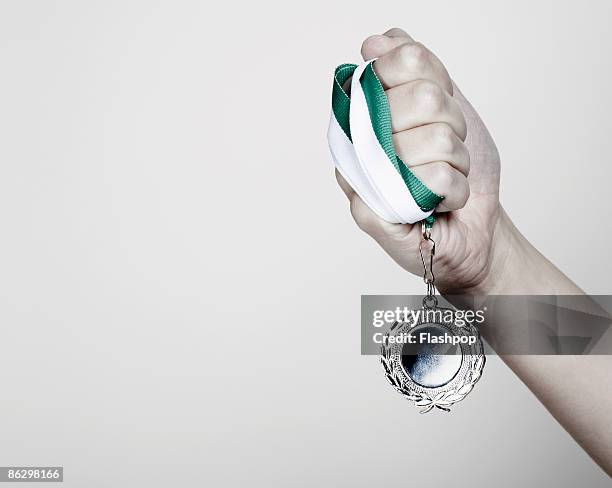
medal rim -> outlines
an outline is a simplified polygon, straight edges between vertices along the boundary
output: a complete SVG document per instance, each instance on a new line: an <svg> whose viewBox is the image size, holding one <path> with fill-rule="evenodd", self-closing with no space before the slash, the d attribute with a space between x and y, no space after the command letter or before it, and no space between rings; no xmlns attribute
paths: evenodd
<svg viewBox="0 0 612 488"><path fill-rule="evenodd" d="M474 335L478 338L474 345L460 344L462 359L460 368L450 380L443 385L435 387L423 386L412 379L406 372L401 363L401 350L405 344L389 344L385 339L381 346L381 363L388 381L398 392L417 406L421 408L420 413L426 413L434 409L443 410L449 412L451 406L462 400L470 393L481 376L486 360L482 340L475 325L467 323L459 327L453 320L445 320L445 316L454 316L453 309L439 307L421 309L425 311L430 310L440 311L442 319L426 320L426 313L419 314L417 322L412 325L405 322L395 322L390 328L385 337L406 332L413 332L419 327L429 324L441 326L454 336L465 335ZM453 314L446 314L445 311L451 311Z"/></svg>

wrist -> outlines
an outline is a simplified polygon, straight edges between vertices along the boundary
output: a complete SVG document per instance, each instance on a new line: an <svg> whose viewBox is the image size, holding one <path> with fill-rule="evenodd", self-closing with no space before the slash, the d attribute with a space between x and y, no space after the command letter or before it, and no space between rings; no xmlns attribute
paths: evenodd
<svg viewBox="0 0 612 488"><path fill-rule="evenodd" d="M500 206L499 215L495 223L492 235L488 266L480 283L468 290L464 290L463 293L478 295L503 294L516 290L520 287L520 277L525 270L525 263L531 260L530 255L533 248L516 228L504 209Z"/></svg>
<svg viewBox="0 0 612 488"><path fill-rule="evenodd" d="M526 239L517 228L500 205L500 213L495 224L492 236L489 263L483 276L477 285L458 291L462 294L477 295L531 295L580 294L584 292L561 272Z"/></svg>

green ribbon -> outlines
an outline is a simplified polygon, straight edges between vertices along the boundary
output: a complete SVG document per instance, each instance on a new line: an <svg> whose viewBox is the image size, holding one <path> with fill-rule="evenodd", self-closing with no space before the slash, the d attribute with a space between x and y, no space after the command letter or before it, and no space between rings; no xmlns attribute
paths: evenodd
<svg viewBox="0 0 612 488"><path fill-rule="evenodd" d="M370 63L364 70L360 81L366 100L373 129L379 143L384 150L388 158L402 178L407 188L417 204L425 213L434 209L444 198L433 192L419 180L397 154L394 147L390 107L384 89L373 68L374 63ZM337 67L334 74L334 81L332 93L332 108L334 115L343 131L352 143L349 120L350 108L350 96L344 88L345 83L349 80L358 66L354 64L342 64ZM424 220L427 227L431 227L435 219L433 214Z"/></svg>

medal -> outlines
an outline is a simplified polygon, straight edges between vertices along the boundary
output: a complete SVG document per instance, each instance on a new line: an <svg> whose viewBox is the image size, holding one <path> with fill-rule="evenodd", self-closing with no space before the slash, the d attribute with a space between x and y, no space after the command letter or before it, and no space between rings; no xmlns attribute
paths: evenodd
<svg viewBox="0 0 612 488"><path fill-rule="evenodd" d="M435 408L449 412L451 406L462 400L470 393L481 376L485 361L482 341L476 326L468 322L457 323L455 311L451 309L438 307L438 300L435 294L433 267L433 260L435 253L435 243L431 237L431 228L423 224L423 238L419 249L424 269L424 279L427 289L421 310L415 315L417 319L411 323L403 322L395 322L383 339L381 349L381 362L387 379L398 392L421 408L420 413L427 413Z"/></svg>

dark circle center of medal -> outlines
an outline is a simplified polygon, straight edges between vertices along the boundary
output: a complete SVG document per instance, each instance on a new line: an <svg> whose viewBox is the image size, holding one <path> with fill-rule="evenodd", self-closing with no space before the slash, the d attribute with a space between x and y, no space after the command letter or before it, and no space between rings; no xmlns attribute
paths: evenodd
<svg viewBox="0 0 612 488"><path fill-rule="evenodd" d="M459 345L448 344L443 341L444 337L452 336L448 330L439 324L427 324L411 331L410 335L415 337L415 344L406 343L402 348L401 365L407 375L416 383L424 387L433 388L440 387L450 382L456 375L461 367L462 355Z"/></svg>

